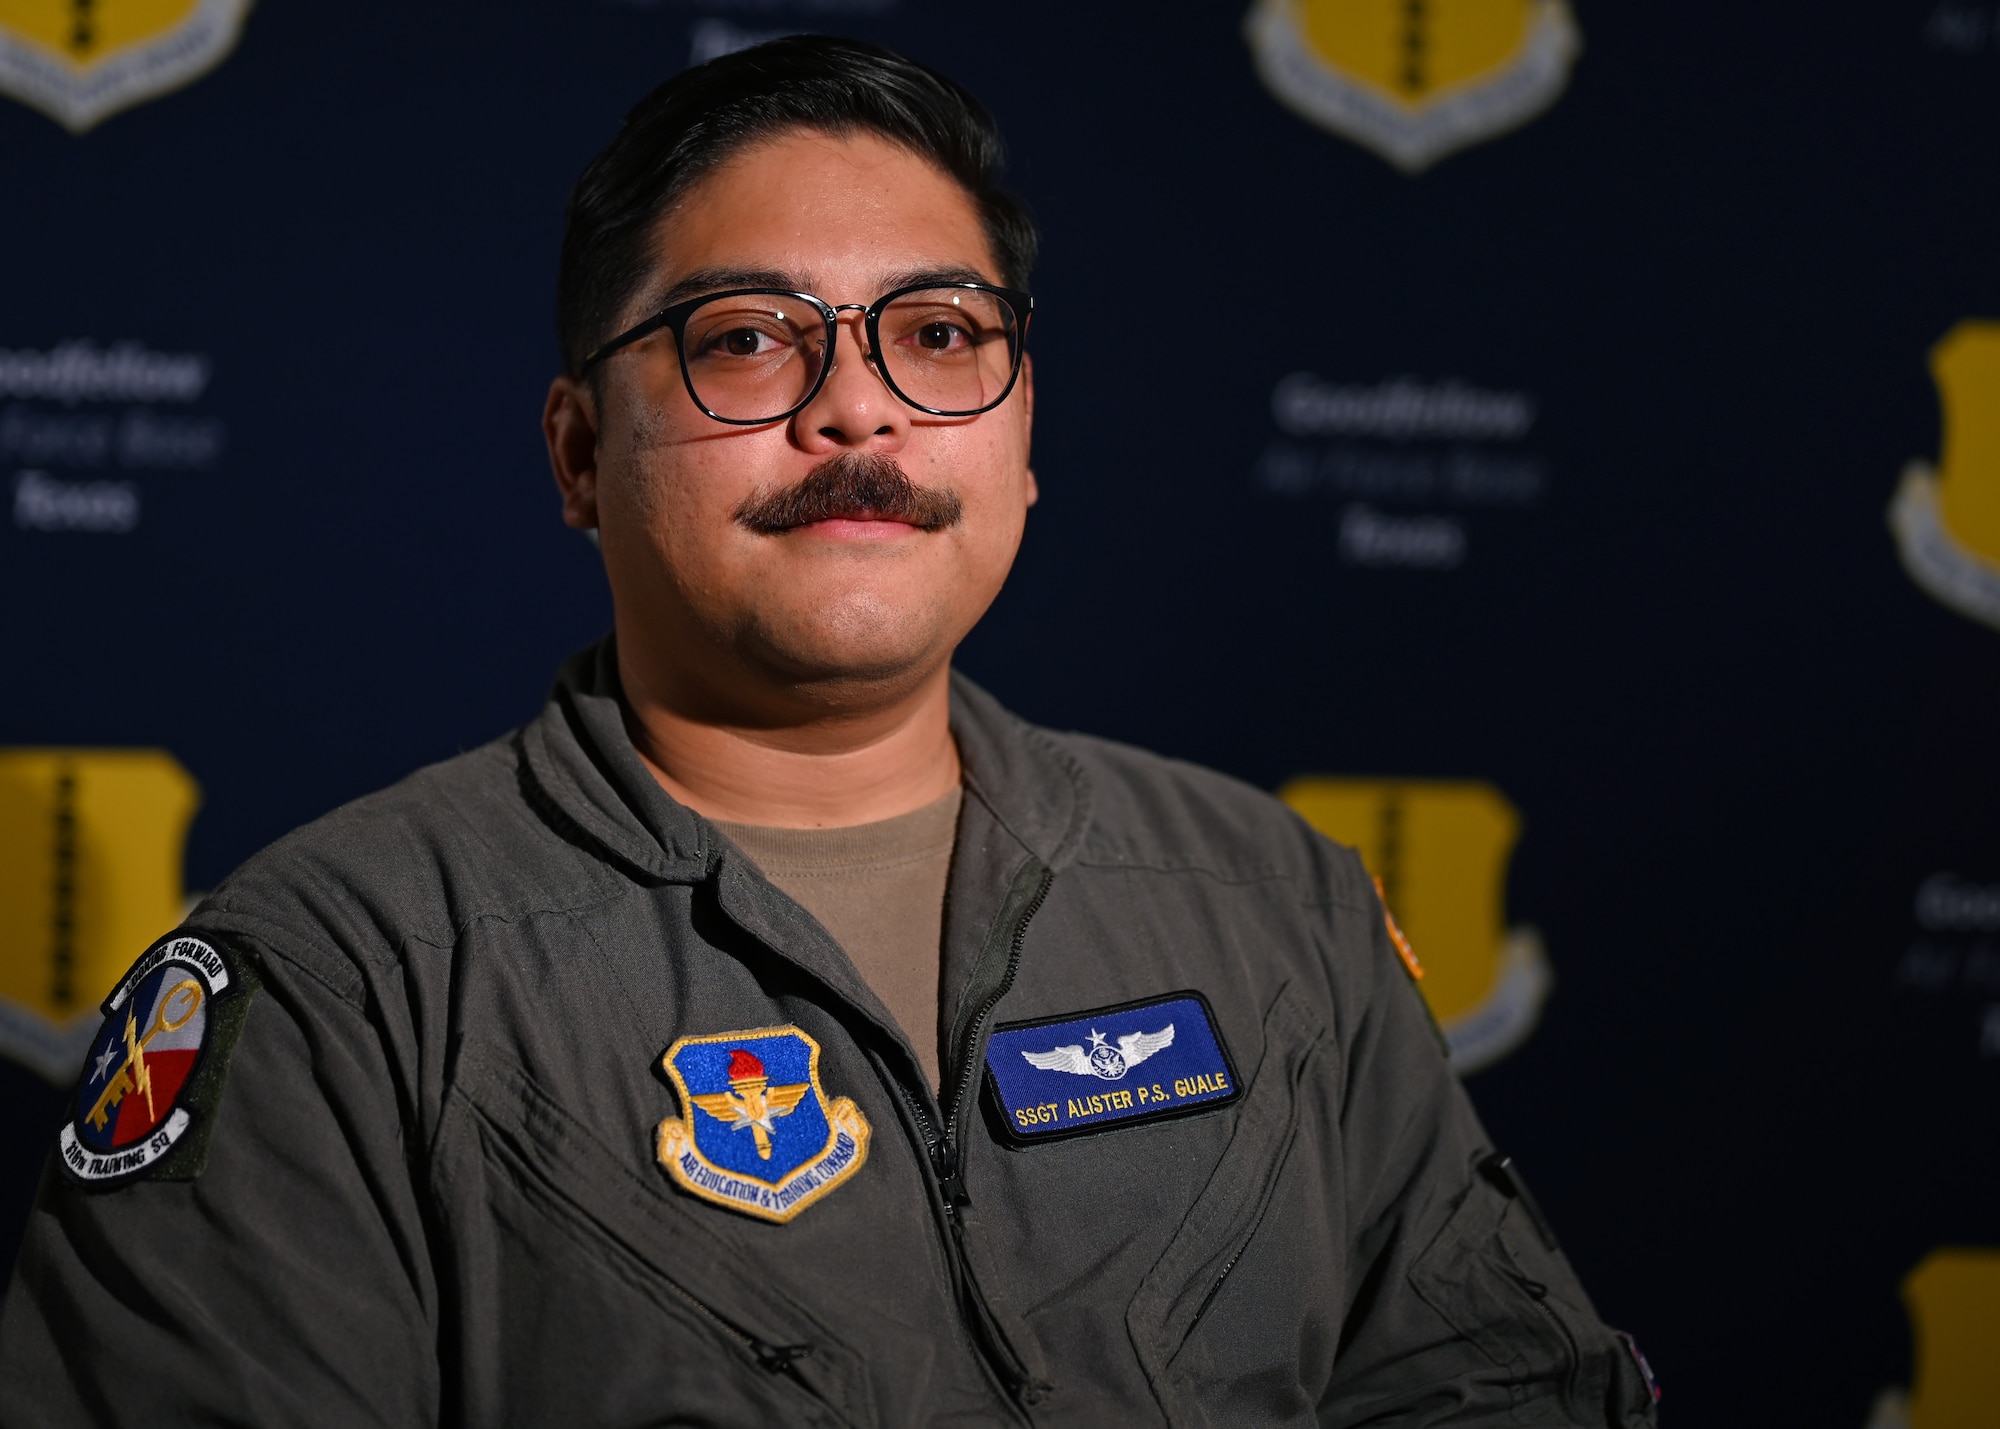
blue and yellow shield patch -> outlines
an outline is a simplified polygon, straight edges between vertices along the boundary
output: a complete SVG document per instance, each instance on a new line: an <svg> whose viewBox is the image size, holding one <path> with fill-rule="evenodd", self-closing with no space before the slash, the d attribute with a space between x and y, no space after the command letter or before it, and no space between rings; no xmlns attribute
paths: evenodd
<svg viewBox="0 0 2000 1429"><path fill-rule="evenodd" d="M819 1082L819 1044L794 1026L683 1037L666 1052L662 1063L679 1096L684 1113L659 1124L657 1157L684 1190L713 1203L773 1222L787 1222L858 1171L865 1161L871 1128L850 1098L826 1099Z"/></svg>

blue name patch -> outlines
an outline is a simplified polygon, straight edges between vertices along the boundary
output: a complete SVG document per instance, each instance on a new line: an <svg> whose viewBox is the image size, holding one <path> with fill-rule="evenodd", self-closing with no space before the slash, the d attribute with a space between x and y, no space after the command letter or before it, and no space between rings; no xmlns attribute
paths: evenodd
<svg viewBox="0 0 2000 1429"><path fill-rule="evenodd" d="M1003 1024L995 1028L986 1050L987 1081L1009 1140L1019 1145L1216 1109L1237 1100L1241 1088L1204 996L1192 990L1053 1018Z"/></svg>

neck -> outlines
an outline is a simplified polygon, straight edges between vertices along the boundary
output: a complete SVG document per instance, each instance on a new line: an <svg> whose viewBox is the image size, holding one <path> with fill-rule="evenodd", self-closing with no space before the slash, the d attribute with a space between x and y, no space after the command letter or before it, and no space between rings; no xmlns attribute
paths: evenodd
<svg viewBox="0 0 2000 1429"><path fill-rule="evenodd" d="M841 827L887 819L919 809L947 795L960 782L960 763L949 725L949 663L895 696L848 705L835 701L797 711L790 720L734 719L674 698L669 681L649 680L620 644L618 659L626 700L628 731L643 762L670 796L706 817L725 822L793 828Z"/></svg>

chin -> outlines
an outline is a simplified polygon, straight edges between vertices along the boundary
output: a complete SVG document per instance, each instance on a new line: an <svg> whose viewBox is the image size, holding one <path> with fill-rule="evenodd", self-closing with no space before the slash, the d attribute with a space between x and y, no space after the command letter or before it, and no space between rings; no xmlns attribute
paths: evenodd
<svg viewBox="0 0 2000 1429"><path fill-rule="evenodd" d="M754 640L766 661L794 681L818 684L882 684L922 677L948 656L962 634L943 603L912 607L886 602L870 592L858 592L807 608L763 613L753 622Z"/></svg>

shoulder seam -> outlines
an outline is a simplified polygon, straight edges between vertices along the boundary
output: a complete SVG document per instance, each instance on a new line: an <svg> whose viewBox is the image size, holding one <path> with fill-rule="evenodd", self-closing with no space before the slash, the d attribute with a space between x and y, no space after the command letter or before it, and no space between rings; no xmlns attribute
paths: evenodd
<svg viewBox="0 0 2000 1429"><path fill-rule="evenodd" d="M214 930L195 930L228 942L241 938L254 942L260 958L278 961L321 984L338 999L365 1017L367 999L365 979L351 958L325 952L311 935L285 928L255 914L233 910L223 901L213 905L227 915L230 926ZM312 949L316 956L309 960L282 946L283 942L296 942Z"/></svg>
<svg viewBox="0 0 2000 1429"><path fill-rule="evenodd" d="M1081 857L1076 860L1076 866L1106 871L1128 871L1172 875L1197 874L1228 885L1246 885L1276 881L1297 882L1297 875L1283 869L1269 867L1230 871L1206 863L1132 860L1107 860Z"/></svg>

